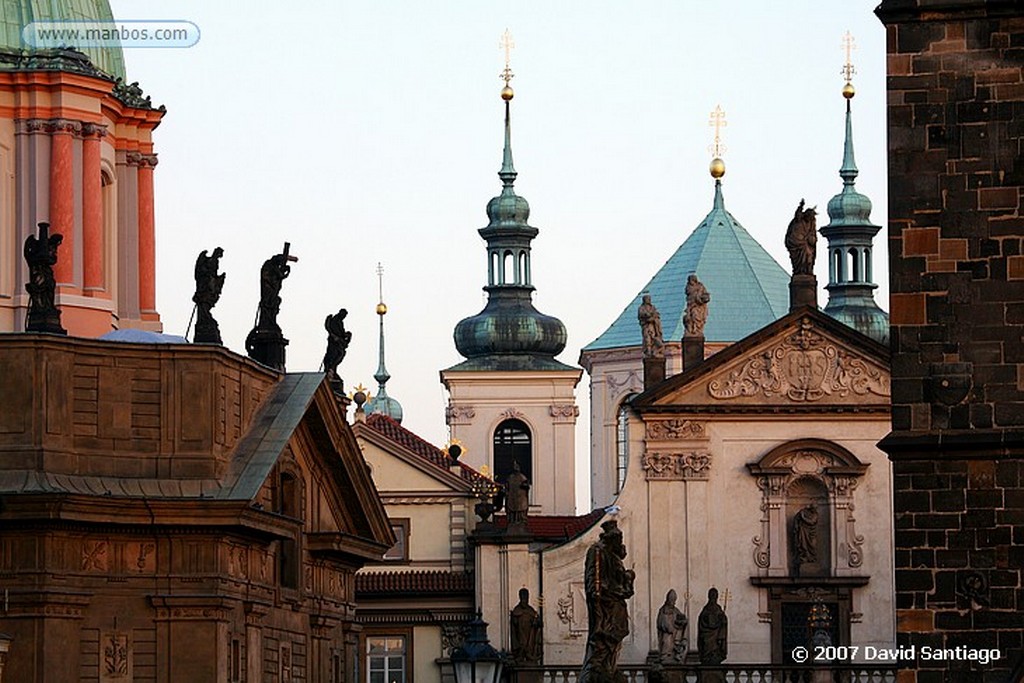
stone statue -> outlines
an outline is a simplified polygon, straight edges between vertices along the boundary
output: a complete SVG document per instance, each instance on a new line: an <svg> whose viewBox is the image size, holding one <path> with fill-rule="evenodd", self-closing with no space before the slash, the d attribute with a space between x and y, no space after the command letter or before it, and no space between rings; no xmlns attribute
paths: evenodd
<svg viewBox="0 0 1024 683"><path fill-rule="evenodd" d="M726 614L717 601L719 596L718 590L713 587L708 592L708 601L700 613L698 620L698 645L699 657L701 664L710 665L719 665L727 658L727 638L728 622Z"/></svg>
<svg viewBox="0 0 1024 683"><path fill-rule="evenodd" d="M688 624L688 619L676 606L677 595L675 590L668 590L664 605L660 608L657 619L657 629L659 637L659 646L660 662L665 663L682 663L688 646L688 642L685 634Z"/></svg>
<svg viewBox="0 0 1024 683"><path fill-rule="evenodd" d="M259 305L259 315L257 327L263 330L280 331L277 319L281 303L280 293L283 281L291 274L288 262L296 260L288 254L290 244L286 243L282 253L273 256L265 262L261 268L260 280L261 284L261 297Z"/></svg>
<svg viewBox="0 0 1024 683"><path fill-rule="evenodd" d="M519 591L519 603L510 613L511 655L516 664L538 664L541 658L540 645L541 624L539 614L529 603L529 590L522 587Z"/></svg>
<svg viewBox="0 0 1024 683"><path fill-rule="evenodd" d="M805 202L802 198L788 227L785 239L785 245L790 254L793 275L813 275L816 252L817 233L816 228L816 212L815 208L804 209Z"/></svg>
<svg viewBox="0 0 1024 683"><path fill-rule="evenodd" d="M216 247L210 256L205 249L200 253L195 264L194 273L196 289L192 299L196 306L197 315L194 342L201 343L222 344L218 322L213 317L211 311L219 300L225 279L225 273L218 274L219 262L224 253L222 247Z"/></svg>
<svg viewBox="0 0 1024 683"><path fill-rule="evenodd" d="M338 380L337 367L345 356L353 334L344 328L344 321L347 315L347 310L342 308L335 314L328 315L325 320L324 327L328 334L327 347L323 361L324 370L330 380Z"/></svg>
<svg viewBox="0 0 1024 683"><path fill-rule="evenodd" d="M817 530L819 519L817 506L813 504L808 504L797 512L793 519L792 528L793 547L797 566L816 563L818 559L817 544Z"/></svg>
<svg viewBox="0 0 1024 683"><path fill-rule="evenodd" d="M632 596L635 574L633 570L625 568L623 561L627 554L622 533L614 519L602 523L602 532L598 541L589 548L586 555L584 584L588 611L588 635L584 660L578 683L623 683L624 677L617 669L617 661L622 641L629 633L629 622L626 600Z"/></svg>
<svg viewBox="0 0 1024 683"><path fill-rule="evenodd" d="M703 336L708 314L707 307L711 298L705 286L700 282L695 273L691 273L688 277L685 292L687 302L683 320L685 329L684 336Z"/></svg>
<svg viewBox="0 0 1024 683"><path fill-rule="evenodd" d="M660 314L652 302L649 294L643 294L642 303L638 310L638 317L642 334L643 354L644 358L660 358L664 356L663 332Z"/></svg>
<svg viewBox="0 0 1024 683"><path fill-rule="evenodd" d="M518 461L514 459L512 472L508 476L506 480L506 507L508 518L508 529L518 525L522 531L525 527L529 506L529 494L530 484L528 479L521 471Z"/></svg>
<svg viewBox="0 0 1024 683"><path fill-rule="evenodd" d="M61 312L55 304L56 282L52 268L58 261L57 250L63 240L62 234L49 234L49 223L38 223L38 237L30 234L24 242L23 253L29 268L29 281L26 285L26 290L29 295L28 317L25 331L67 334L60 322Z"/></svg>

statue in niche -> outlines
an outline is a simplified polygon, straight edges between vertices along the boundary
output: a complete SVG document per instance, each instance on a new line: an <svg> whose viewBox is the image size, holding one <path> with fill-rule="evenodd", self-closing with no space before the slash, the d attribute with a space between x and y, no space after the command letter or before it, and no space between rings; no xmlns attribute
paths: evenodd
<svg viewBox="0 0 1024 683"><path fill-rule="evenodd" d="M216 247L209 256L207 250L202 251L197 258L194 269L194 275L196 288L192 299L196 306L196 328L194 338L194 343L201 343L222 344L218 322L213 317L211 311L220 298L225 279L225 273L218 273L220 259L224 253L222 247Z"/></svg>
<svg viewBox="0 0 1024 683"><path fill-rule="evenodd" d="M815 207L804 209L805 203L802 198L789 225L785 238L785 245L790 255L794 275L813 275L816 252L817 235L816 224L816 211Z"/></svg>
<svg viewBox="0 0 1024 683"><path fill-rule="evenodd" d="M508 530L518 526L521 531L525 529L529 505L529 495L530 483L528 479L521 471L520 466L517 460L513 460L513 468L506 480L506 500L505 505L508 517Z"/></svg>
<svg viewBox="0 0 1024 683"><path fill-rule="evenodd" d="M814 564L818 562L818 534L819 514L816 505L812 503L801 508L794 516L792 524L792 534L794 554L798 570L801 565L808 564Z"/></svg>
<svg viewBox="0 0 1024 683"><path fill-rule="evenodd" d="M620 683L626 679L617 669L617 662L623 639L629 634L629 620L626 600L633 595L635 574L633 570L625 568L623 561L627 554L622 533L614 519L602 523L602 532L598 541L589 548L586 555L584 584L588 611L588 634L585 656L578 683Z"/></svg>
<svg viewBox="0 0 1024 683"><path fill-rule="evenodd" d="M638 310L638 319L641 327L643 356L647 358L660 358L664 356L663 332L660 314L652 302L650 294L643 294L642 303Z"/></svg>
<svg viewBox="0 0 1024 683"><path fill-rule="evenodd" d="M719 594L717 589L713 587L708 590L708 601L702 610L698 618L698 645L699 657L701 664L710 665L719 665L727 658L728 619L723 609L718 603Z"/></svg>
<svg viewBox="0 0 1024 683"><path fill-rule="evenodd" d="M353 334L345 329L344 322L348 311L342 307L336 314L331 314L326 317L324 325L328 335L326 352L323 361L324 370L331 381L338 379L337 368L345 356Z"/></svg>
<svg viewBox="0 0 1024 683"><path fill-rule="evenodd" d="M688 619L676 606L677 595L675 590L669 590L666 596L665 602L658 612L657 625L660 661L664 663L683 663L688 645L686 631L688 624Z"/></svg>
<svg viewBox="0 0 1024 683"><path fill-rule="evenodd" d="M519 591L519 602L510 614L511 654L515 663L521 665L538 664L541 658L540 645L540 617L536 609L529 605L529 590L522 587Z"/></svg>
<svg viewBox="0 0 1024 683"><path fill-rule="evenodd" d="M28 317L26 324L26 332L45 332L59 334L68 334L60 324L61 311L56 305L56 282L53 269L58 260L57 250L63 240L63 235L55 233L50 235L48 223L43 222L38 224L38 237L30 234L24 242L23 253L29 269L29 281L26 285L26 290L29 295Z"/></svg>
<svg viewBox="0 0 1024 683"><path fill-rule="evenodd" d="M684 336L703 336L708 314L707 308L711 298L709 293L704 284L700 282L695 273L691 273L688 277L685 289L686 301L686 307L683 319L685 329Z"/></svg>

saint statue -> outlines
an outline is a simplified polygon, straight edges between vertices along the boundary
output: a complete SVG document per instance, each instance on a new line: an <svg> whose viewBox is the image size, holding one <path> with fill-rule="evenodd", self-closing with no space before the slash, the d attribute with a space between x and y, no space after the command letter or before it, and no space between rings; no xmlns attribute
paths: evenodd
<svg viewBox="0 0 1024 683"><path fill-rule="evenodd" d="M195 264L194 273L196 289L192 299L196 306L196 329L194 337L194 343L203 343L222 344L218 322L213 317L211 311L219 300L225 279L225 273L218 274L219 262L224 253L222 248L216 247L210 255L204 249L198 256Z"/></svg>
<svg viewBox="0 0 1024 683"><path fill-rule="evenodd" d="M685 634L688 623L688 619L676 606L677 595L675 590L669 590L666 596L665 602L658 612L657 625L660 659L661 663L683 663L688 644Z"/></svg>
<svg viewBox="0 0 1024 683"><path fill-rule="evenodd" d="M529 505L529 495L530 483L526 476L521 472L520 466L517 460L513 460L513 468L506 480L506 500L505 505L508 517L508 528L510 529L514 526L525 527Z"/></svg>
<svg viewBox="0 0 1024 683"><path fill-rule="evenodd" d="M519 602L510 614L511 654L514 661L518 664L538 664L541 658L540 645L540 618L538 613L529 603L529 590L522 587L519 591Z"/></svg>
<svg viewBox="0 0 1024 683"><path fill-rule="evenodd" d="M701 611L698 620L698 643L699 657L701 664L710 665L719 665L727 658L727 638L728 622L726 614L717 601L719 596L718 590L713 587L708 592L708 601Z"/></svg>
<svg viewBox="0 0 1024 683"><path fill-rule="evenodd" d="M785 246L789 252L794 275L813 275L816 252L817 233L816 226L816 212L815 208L804 209L805 203L802 198L789 225L785 238Z"/></svg>
<svg viewBox="0 0 1024 683"><path fill-rule="evenodd" d="M324 370L330 380L338 379L337 368L345 356L353 334L345 329L344 322L347 315L347 310L342 308L335 314L328 315L325 320L324 327L328 334L327 347L323 361Z"/></svg>
<svg viewBox="0 0 1024 683"><path fill-rule="evenodd" d="M610 683L624 680L624 676L617 671L617 663L622 641L629 633L629 621L626 600L632 596L635 574L633 570L625 568L623 561L627 554L622 533L614 519L602 523L602 532L598 541L589 548L586 555L584 584L588 611L588 635L584 660L578 683Z"/></svg>
<svg viewBox="0 0 1024 683"><path fill-rule="evenodd" d="M276 320L280 309L281 302L280 293L283 281L290 273L288 262L295 257L289 257L287 245L281 254L274 255L266 261L261 268L260 280L261 286L261 297L259 305L259 320L257 326L260 330L281 332Z"/></svg>
<svg viewBox="0 0 1024 683"><path fill-rule="evenodd" d="M688 277L685 289L686 301L686 307L683 319L685 329L684 336L703 336L708 314L707 307L711 298L705 286L700 282L695 273L691 273Z"/></svg>
<svg viewBox="0 0 1024 683"><path fill-rule="evenodd" d="M650 294L643 294L642 303L638 310L638 317L642 334L643 354L644 358L659 358L664 357L663 332L660 314L652 302Z"/></svg>
<svg viewBox="0 0 1024 683"><path fill-rule="evenodd" d="M812 503L800 509L793 518L792 529L793 545L797 568L804 564L814 564L818 561L817 542L817 530L819 519L817 506Z"/></svg>
<svg viewBox="0 0 1024 683"><path fill-rule="evenodd" d="M38 223L39 236L29 235L23 244L23 254L29 268L29 280L26 284L26 290L29 296L28 318L26 324L26 332L46 332L60 334L67 334L60 324L61 313L56 304L56 281L54 276L53 267L58 261L57 250L63 240L62 234L49 234L49 223Z"/></svg>

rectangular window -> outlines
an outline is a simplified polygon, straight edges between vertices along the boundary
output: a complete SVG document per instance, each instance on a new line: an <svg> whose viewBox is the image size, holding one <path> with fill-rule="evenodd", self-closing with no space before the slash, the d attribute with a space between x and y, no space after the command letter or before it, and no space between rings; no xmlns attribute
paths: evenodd
<svg viewBox="0 0 1024 683"><path fill-rule="evenodd" d="M396 543L384 554L383 560L393 562L401 562L409 560L408 547L408 539L410 531L410 519L391 519L390 521L392 530L396 538Z"/></svg>
<svg viewBox="0 0 1024 683"><path fill-rule="evenodd" d="M406 636L367 636L366 641L367 683L406 683Z"/></svg>
<svg viewBox="0 0 1024 683"><path fill-rule="evenodd" d="M242 683L242 657L241 642L240 638L235 637L230 640L229 661L229 683Z"/></svg>

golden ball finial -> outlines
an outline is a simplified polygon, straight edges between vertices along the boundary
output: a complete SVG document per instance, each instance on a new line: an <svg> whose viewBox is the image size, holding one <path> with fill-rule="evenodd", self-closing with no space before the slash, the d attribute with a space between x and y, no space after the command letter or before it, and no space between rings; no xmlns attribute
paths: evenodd
<svg viewBox="0 0 1024 683"><path fill-rule="evenodd" d="M376 313L379 315L385 315L387 312L387 306L382 302L376 306Z"/></svg>
<svg viewBox="0 0 1024 683"><path fill-rule="evenodd" d="M721 158L715 157L710 164L709 170L712 177L717 180L724 176L725 172L725 163Z"/></svg>
<svg viewBox="0 0 1024 683"><path fill-rule="evenodd" d="M511 100L514 96L514 91L511 86L506 84L501 91L501 98L506 102Z"/></svg>
<svg viewBox="0 0 1024 683"><path fill-rule="evenodd" d="M853 98L855 94L855 88L851 82L847 82L843 87L842 92L844 98L849 99Z"/></svg>

